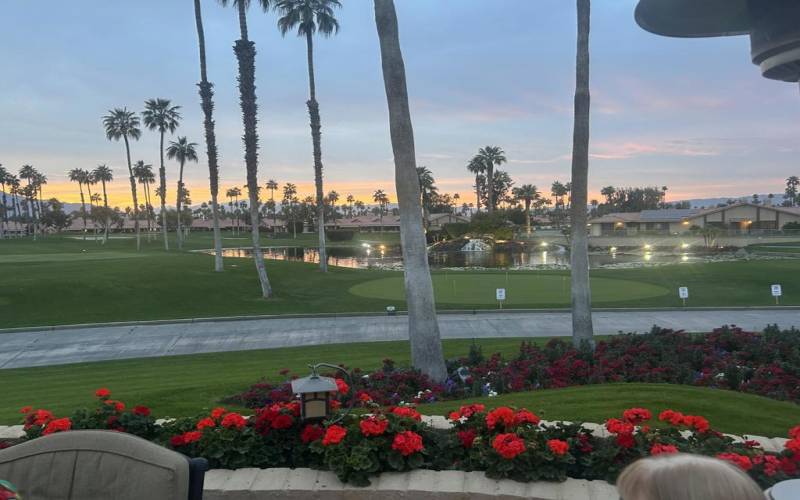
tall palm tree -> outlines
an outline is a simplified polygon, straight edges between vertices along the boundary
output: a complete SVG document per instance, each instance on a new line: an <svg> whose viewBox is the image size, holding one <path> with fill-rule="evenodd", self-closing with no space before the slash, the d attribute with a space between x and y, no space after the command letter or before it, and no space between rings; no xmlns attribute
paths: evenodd
<svg viewBox="0 0 800 500"><path fill-rule="evenodd" d="M476 205L477 212L480 212L482 179L486 171L486 166L482 159L477 156L474 156L467 165L467 170L475 174Z"/></svg>
<svg viewBox="0 0 800 500"><path fill-rule="evenodd" d="M107 242L110 223L109 214L109 210L106 184L113 181L113 173L111 169L104 164L96 166L92 173L93 177L99 182L101 183L103 195L103 201L106 214L106 221L104 231L104 242Z"/></svg>
<svg viewBox="0 0 800 500"><path fill-rule="evenodd" d="M21 210L19 204L20 186L20 182L17 176L9 173L8 177L6 178L6 182L9 186L9 191L12 196L12 207L14 214L14 218L19 222L21 215Z"/></svg>
<svg viewBox="0 0 800 500"><path fill-rule="evenodd" d="M283 188L283 194L282 209L286 212L287 220L291 220L293 236L296 240L296 229L294 205L296 199L297 189L296 185L292 183L286 183Z"/></svg>
<svg viewBox="0 0 800 500"><path fill-rule="evenodd" d="M270 179L266 184L266 188L270 191L270 197L272 208L273 224L277 223L276 222L276 208L274 198L274 193L279 187L278 183L274 179Z"/></svg>
<svg viewBox="0 0 800 500"><path fill-rule="evenodd" d="M257 106L255 88L255 44L249 40L246 17L246 12L251 0L217 0L224 6L232 4L237 7L240 31L240 39L235 42L234 51L238 60L240 100L243 118L244 129L243 140L245 148L245 161L247 173L247 181L251 219L251 232L253 248L253 255L261 288L262 298L270 298L273 294L266 270L259 238L260 216L258 194L258 146L257 123ZM258 0L265 12L270 6L270 0Z"/></svg>
<svg viewBox="0 0 800 500"><path fill-rule="evenodd" d="M349 217L353 218L353 203L355 200L354 196L352 194L348 194L346 198L346 200L348 204L348 213Z"/></svg>
<svg viewBox="0 0 800 500"><path fill-rule="evenodd" d="M325 243L325 229L324 213L325 209L323 185L323 170L321 146L321 121L318 103L316 99L313 47L313 37L315 33L328 37L338 32L339 24L334 14L334 8L341 8L340 0L277 0L275 6L281 15L278 21L278 28L283 36L293 29L297 28L297 35L305 38L307 47L307 61L309 81L309 97L307 104L310 120L314 165L320 262L320 268L323 272L327 272L327 263Z"/></svg>
<svg viewBox="0 0 800 500"><path fill-rule="evenodd" d="M571 292L573 335L573 343L577 348L584 344L594 347L589 275L587 216L590 116L589 58L590 0L577 0L577 27L576 88L574 103L574 125L571 186L572 199L571 208Z"/></svg>
<svg viewBox="0 0 800 500"><path fill-rule="evenodd" d="M168 233L166 219L166 175L164 157L164 139L167 132L173 134L178 127L181 119L180 106L173 106L170 100L161 98L149 99L145 101L145 109L142 114L144 125L151 130L157 130L160 136L159 149L159 157L160 161L159 172L160 185L157 191L160 198L161 206L161 221L165 250L169 250Z"/></svg>
<svg viewBox="0 0 800 500"><path fill-rule="evenodd" d="M143 185L145 199L144 208L149 232L151 231L152 215L153 211L152 208L150 192L150 184L155 182L155 177L152 169L152 165L143 163L145 162L140 160L134 164L134 175L139 183ZM148 242L150 238L148 234ZM156 194L159 195L158 191Z"/></svg>
<svg viewBox="0 0 800 500"><path fill-rule="evenodd" d="M118 141L123 138L125 146L133 204L134 223L136 235L137 252L141 247L139 216L138 199L137 195L136 182L133 172L130 151L130 139L137 140L141 137L140 121L136 113L129 111L125 108L115 108L108 113L103 119L104 126L108 140L113 140Z"/></svg>
<svg viewBox="0 0 800 500"><path fill-rule="evenodd" d="M435 181L430 170L424 166L418 166L416 168L421 194L421 202L422 206L424 227L428 228L430 224L429 219L430 211L437 189L435 186Z"/></svg>
<svg viewBox="0 0 800 500"><path fill-rule="evenodd" d="M332 217L335 226L336 223L336 214L337 216L336 208L336 204L340 198L339 193L333 190L328 193L326 197L326 201L330 204Z"/></svg>
<svg viewBox="0 0 800 500"><path fill-rule="evenodd" d="M236 233L236 229L238 229L238 201L235 204L237 211L234 210L234 199L238 199L238 197L241 193L238 187L226 189L226 196L229 200L229 207L231 211L230 218L233 219L233 216L236 215L236 224L234 227L234 233Z"/></svg>
<svg viewBox="0 0 800 500"><path fill-rule="evenodd" d="M178 141L171 141L166 151L168 158L179 161L179 178L177 188L177 199L176 203L177 219L177 245L179 250L182 250L183 238L181 228L181 221L182 209L181 204L184 197L184 190L183 175L185 163L188 161L198 162L198 158L196 152L197 143L189 142L186 137L178 137Z"/></svg>
<svg viewBox="0 0 800 500"><path fill-rule="evenodd" d="M19 179L27 181L27 185L24 190L23 193L26 198L26 208L28 216L28 222L29 228L32 224L32 233L35 241L38 234L38 226L37 222L38 218L36 211L36 205L35 200L38 189L35 184L39 173L32 165L23 165L18 173Z"/></svg>
<svg viewBox="0 0 800 500"><path fill-rule="evenodd" d="M396 189L400 208L402 250L403 254L406 298L408 310L409 336L413 366L436 381L444 381L447 376L435 306L433 289L427 255L427 248L422 218L419 183L417 176L413 130L409 108L404 64L400 47L397 20L393 0L374 0L376 24L380 43L383 74L389 112L390 133L395 162Z"/></svg>
<svg viewBox="0 0 800 500"><path fill-rule="evenodd" d="M512 193L516 200L519 201L524 202L526 218L526 232L529 236L531 233L531 218L530 209L531 205L540 195L535 185L527 184L523 185L512 189Z"/></svg>
<svg viewBox="0 0 800 500"><path fill-rule="evenodd" d="M2 210L2 218L0 221L0 239L4 239L4 233L5 229L8 224L7 205L6 182L8 175L8 171L0 163L0 190L2 190L2 207L0 207Z"/></svg>
<svg viewBox="0 0 800 500"><path fill-rule="evenodd" d="M494 167L499 166L506 162L505 153L502 148L495 146L487 146L480 149L476 157L478 159L484 163L486 171L486 176L487 182L491 183L491 180L494 179ZM493 213L497 200L494 199L494 189L487 189L488 199L488 205L487 210L490 214Z"/></svg>
<svg viewBox="0 0 800 500"><path fill-rule="evenodd" d="M78 183L80 192L82 221L83 219L84 233L83 237L85 240L87 226L85 200L83 189L83 184L88 173L85 169L75 168L68 172L68 177L70 181Z"/></svg>
<svg viewBox="0 0 800 500"><path fill-rule="evenodd" d="M219 222L219 209L218 205L219 187L219 178L218 155L215 132L215 124L213 118L213 85L207 80L207 72L205 40L200 0L194 0L194 6L199 52L201 80L198 86L201 99L201 105L204 115L204 126L208 163L211 197L215 254L215 272L223 272L222 240Z"/></svg>
<svg viewBox="0 0 800 500"><path fill-rule="evenodd" d="M389 200L387 195L383 190L379 189L373 193L373 201L379 205L380 231L383 232L383 218L385 206L388 205Z"/></svg>

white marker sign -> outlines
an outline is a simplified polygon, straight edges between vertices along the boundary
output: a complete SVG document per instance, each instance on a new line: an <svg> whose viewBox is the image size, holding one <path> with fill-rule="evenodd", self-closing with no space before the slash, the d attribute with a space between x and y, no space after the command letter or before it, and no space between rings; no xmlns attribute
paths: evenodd
<svg viewBox="0 0 800 500"><path fill-rule="evenodd" d="M496 299L499 301L504 301L506 298L506 289L504 288L500 288L496 289Z"/></svg>
<svg viewBox="0 0 800 500"><path fill-rule="evenodd" d="M782 296L782 288L780 284L775 284L771 285L771 292L773 297L778 297Z"/></svg>
<svg viewBox="0 0 800 500"><path fill-rule="evenodd" d="M689 294L688 287L679 287L678 294L679 292L679 298L683 299L687 299L689 298Z"/></svg>

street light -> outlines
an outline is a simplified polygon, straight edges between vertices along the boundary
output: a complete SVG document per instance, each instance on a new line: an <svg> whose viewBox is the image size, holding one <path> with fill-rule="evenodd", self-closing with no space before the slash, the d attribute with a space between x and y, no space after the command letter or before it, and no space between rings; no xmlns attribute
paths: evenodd
<svg viewBox="0 0 800 500"><path fill-rule="evenodd" d="M800 2L791 0L640 0L635 11L636 22L644 29L658 35L689 38L746 35L750 37L752 62L760 67L764 78L796 83L800 78Z"/></svg>
<svg viewBox="0 0 800 500"><path fill-rule="evenodd" d="M325 367L338 370L344 373L350 383L350 377L347 371L338 366L325 363L320 363L313 365L309 365L312 373L307 377L296 379L291 382L292 393L299 395L301 399L301 418L305 421L320 421L328 419L332 413L331 402L331 393L338 392L338 386L334 378L321 376L317 373L320 367ZM353 397L347 410L333 422L341 421L349 412L353 404Z"/></svg>

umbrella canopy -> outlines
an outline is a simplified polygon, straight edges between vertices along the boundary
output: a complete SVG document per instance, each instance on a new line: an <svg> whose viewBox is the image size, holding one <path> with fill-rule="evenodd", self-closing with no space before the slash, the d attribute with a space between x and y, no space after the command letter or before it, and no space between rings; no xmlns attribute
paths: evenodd
<svg viewBox="0 0 800 500"><path fill-rule="evenodd" d="M751 28L751 23L748 9L747 0L640 0L635 12L636 22L644 29L656 34L675 37L704 37L738 35L748 34Z"/></svg>

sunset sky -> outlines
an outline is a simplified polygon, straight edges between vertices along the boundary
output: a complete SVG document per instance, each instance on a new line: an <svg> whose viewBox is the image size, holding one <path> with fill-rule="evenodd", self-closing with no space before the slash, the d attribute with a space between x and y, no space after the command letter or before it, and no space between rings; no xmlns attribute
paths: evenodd
<svg viewBox="0 0 800 500"><path fill-rule="evenodd" d="M668 199L781 193L785 177L798 174L800 99L797 86L765 80L750 62L747 37L693 40L664 39L642 31L633 20L634 0L595 0L592 15L592 156L589 187L595 195L603 185L669 185ZM44 196L78 202L77 186L68 184L66 170L108 164L117 176L109 191L114 205L130 204L123 144L106 141L100 120L109 108L126 106L139 112L146 98L164 97L183 107L184 122L178 133L201 145L201 163L187 167L187 184L195 204L208 199L208 179L196 82L200 80L192 0L41 2L5 0L0 28L0 163L13 172L28 162L49 176ZM431 169L441 190L473 202L471 179L464 166L479 147L489 144L503 146L510 160L505 167L517 184L532 183L547 191L553 180L569 180L575 48L575 2L562 0L396 0L416 137L418 163ZM326 188L367 200L376 188L394 194L392 158L372 1L342 0L341 31L335 38L316 40L316 77L322 117ZM276 15L250 8L250 37L255 40L261 145L260 181L296 182L302 194L311 194L313 175L306 107L307 81L304 40L292 35L282 39L275 26ZM235 10L203 0L210 78L216 87L216 119L223 188L245 184L233 41L239 37ZM158 166L158 135L147 131L132 147L132 157ZM174 197L178 165L168 163L169 196Z"/></svg>

